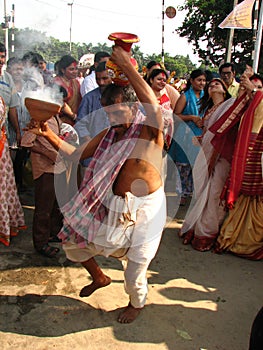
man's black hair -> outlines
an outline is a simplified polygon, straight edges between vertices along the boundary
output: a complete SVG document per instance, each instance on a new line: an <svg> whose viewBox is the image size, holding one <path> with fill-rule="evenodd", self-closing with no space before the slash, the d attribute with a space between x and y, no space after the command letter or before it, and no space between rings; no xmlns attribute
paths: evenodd
<svg viewBox="0 0 263 350"><path fill-rule="evenodd" d="M94 57L94 62L95 62L99 63L102 58L106 57L110 57L110 54L108 52L102 51L100 51L96 53Z"/></svg>
<svg viewBox="0 0 263 350"><path fill-rule="evenodd" d="M106 70L107 70L106 63L108 62L103 61L102 62L101 61L95 69L95 72L102 72Z"/></svg>
<svg viewBox="0 0 263 350"><path fill-rule="evenodd" d="M138 101L138 99L132 86L130 85L124 87L114 84L109 84L105 89L102 94L101 101L102 106L107 106L115 104L118 97L121 97L121 103L124 103L129 105L134 103Z"/></svg>
<svg viewBox="0 0 263 350"><path fill-rule="evenodd" d="M219 73L221 73L223 68L227 68L231 67L231 70L234 74L236 70L235 69L235 65L233 63L227 62L225 64L224 62L221 66L220 64L219 71Z"/></svg>
<svg viewBox="0 0 263 350"><path fill-rule="evenodd" d="M15 64L21 64L23 63L22 59L21 59L17 57L12 57L8 59L7 63L7 67L9 68L13 66Z"/></svg>
<svg viewBox="0 0 263 350"><path fill-rule="evenodd" d="M22 58L23 63L28 63L33 66L38 67L40 54L37 53L32 51L28 51L30 52L25 53L23 57Z"/></svg>

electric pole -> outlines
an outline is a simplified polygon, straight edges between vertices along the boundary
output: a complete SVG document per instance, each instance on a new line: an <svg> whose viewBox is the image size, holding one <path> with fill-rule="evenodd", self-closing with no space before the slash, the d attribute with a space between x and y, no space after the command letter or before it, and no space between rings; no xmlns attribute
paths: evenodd
<svg viewBox="0 0 263 350"><path fill-rule="evenodd" d="M68 6L70 6L70 30L69 28L70 34L70 45L69 49L71 54L72 48L72 13L73 1L70 3L68 3Z"/></svg>
<svg viewBox="0 0 263 350"><path fill-rule="evenodd" d="M11 18L12 26L11 43L11 51L13 55L15 51L15 40L14 42L15 38L15 32L14 34L15 24L14 20L15 16L15 6L16 5L12 4L12 9L11 14L12 14Z"/></svg>
<svg viewBox="0 0 263 350"><path fill-rule="evenodd" d="M9 48L8 35L9 23L11 19L11 17L7 15L6 4L6 0L4 0L4 21L5 22L1 23L2 29L4 29L5 33L5 39L6 55L6 60L8 60L9 56Z"/></svg>

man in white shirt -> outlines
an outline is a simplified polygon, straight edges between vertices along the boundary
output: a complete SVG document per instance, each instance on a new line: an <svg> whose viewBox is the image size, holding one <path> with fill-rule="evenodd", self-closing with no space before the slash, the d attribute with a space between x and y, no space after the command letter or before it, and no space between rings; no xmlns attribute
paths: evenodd
<svg viewBox="0 0 263 350"><path fill-rule="evenodd" d="M93 90L98 87L98 85L96 81L95 69L98 65L100 62L107 61L109 60L110 54L106 52L102 51L100 51L96 53L94 57L94 65L90 68L90 72L89 75L87 75L81 85L80 90L82 97L87 93Z"/></svg>

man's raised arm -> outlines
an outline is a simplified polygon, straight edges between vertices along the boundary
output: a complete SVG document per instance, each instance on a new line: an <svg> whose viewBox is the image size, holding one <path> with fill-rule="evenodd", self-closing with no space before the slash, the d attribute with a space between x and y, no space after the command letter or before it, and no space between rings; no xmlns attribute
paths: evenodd
<svg viewBox="0 0 263 350"><path fill-rule="evenodd" d="M153 91L146 81L142 78L130 61L130 54L120 47L115 45L112 52L111 59L114 63L118 65L119 67L124 73L133 87L137 96L139 100L143 105L147 115L151 121L151 125L155 127L160 130L164 129L163 128L163 124L162 117L159 104L157 99Z"/></svg>

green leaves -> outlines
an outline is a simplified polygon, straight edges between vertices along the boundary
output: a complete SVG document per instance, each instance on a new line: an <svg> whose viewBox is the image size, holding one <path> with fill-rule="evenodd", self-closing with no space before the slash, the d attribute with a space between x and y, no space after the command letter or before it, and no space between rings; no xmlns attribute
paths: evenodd
<svg viewBox="0 0 263 350"><path fill-rule="evenodd" d="M55 63L57 61L64 55L69 53L69 42L62 42L53 37L49 37L43 32L32 30L28 28L24 29L19 29L15 28L14 38L15 56L22 57L27 51L35 51L42 55L46 60L46 61ZM192 63L192 62L188 56L177 55L173 57L166 53L165 54L165 69L171 72L176 72L175 77L181 77L185 74L190 72L194 69L196 69L196 65ZM99 51L105 51L111 53L112 48L105 43L98 43L95 45L91 43L76 43L72 42L71 49L71 55L77 59L90 52L95 53ZM145 55L137 44L132 46L133 56L137 60L140 72L143 66L147 64L150 60L162 61L161 53L156 53ZM196 23L194 18L189 18L189 19L193 33L193 37L195 40L196 34L201 35L205 30L205 24L201 21L198 22L200 32L195 33L195 27ZM4 31L0 28L0 40L4 43ZM10 29L9 34L9 43L11 46L11 36L12 32ZM199 52L195 47L196 53ZM188 38L191 42L192 38Z"/></svg>
<svg viewBox="0 0 263 350"><path fill-rule="evenodd" d="M208 51L208 43L210 43L210 61L214 66L218 66L225 58L229 29L221 29L217 27L233 9L233 1L217 0L186 0L181 9L187 11L186 16L181 26L177 29L177 33L182 37L188 38L193 45L196 51L203 60L207 59ZM236 63L238 72L239 73L243 71L246 64L251 64L252 57L251 57L254 47L253 34L253 30L246 30L240 29L234 31L234 35L232 51L232 61ZM259 71L263 72L263 60L261 60Z"/></svg>

